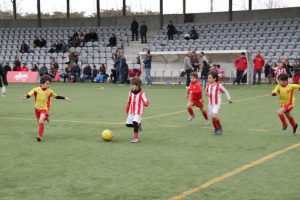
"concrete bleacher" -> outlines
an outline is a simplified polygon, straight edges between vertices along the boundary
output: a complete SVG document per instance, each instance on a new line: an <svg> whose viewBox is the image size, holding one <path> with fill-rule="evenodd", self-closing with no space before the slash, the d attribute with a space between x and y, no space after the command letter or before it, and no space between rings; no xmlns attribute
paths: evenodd
<svg viewBox="0 0 300 200"><path fill-rule="evenodd" d="M183 34L174 34L174 40L167 40L166 26L155 35L152 41L149 42L147 48L153 51L190 51L195 50L199 51L208 50L235 50L246 49L251 53L255 53L258 49L265 56L267 60L277 61L279 56L287 56L291 61L300 56L300 18L294 18L292 19L261 20L249 21L241 21L216 23L196 24L189 24L175 25L177 30ZM189 32L193 25L199 34L199 38L195 40L184 40L184 34Z"/></svg>

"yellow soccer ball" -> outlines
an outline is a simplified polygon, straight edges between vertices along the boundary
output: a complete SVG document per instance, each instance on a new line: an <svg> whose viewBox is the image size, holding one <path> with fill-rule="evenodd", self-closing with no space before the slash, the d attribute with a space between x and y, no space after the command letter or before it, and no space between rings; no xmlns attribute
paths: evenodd
<svg viewBox="0 0 300 200"><path fill-rule="evenodd" d="M107 129L105 130L103 130L101 135L103 140L106 141L111 141L113 138L113 132L111 130Z"/></svg>

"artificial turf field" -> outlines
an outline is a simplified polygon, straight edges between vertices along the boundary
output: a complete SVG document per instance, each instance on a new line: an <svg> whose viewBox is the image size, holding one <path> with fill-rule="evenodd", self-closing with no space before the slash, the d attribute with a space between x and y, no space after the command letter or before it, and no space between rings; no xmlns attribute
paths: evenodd
<svg viewBox="0 0 300 200"><path fill-rule="evenodd" d="M201 112L194 108L196 118L191 122L187 122L186 101L185 97L186 89L182 86L175 85L167 86L161 85L143 88L150 100L150 107L145 109L140 143L131 145L132 129L126 128L124 124L126 119L125 106L130 87L105 84L74 84L52 83L52 89L58 94L71 98L74 102L53 99L50 114L50 122L45 125L44 142L38 143L35 139L38 128L33 111L33 99L24 101L19 98L38 84L10 84L6 97L0 99L0 200L156 200L160 199L209 200L300 200L300 147L295 146L291 149L280 151L285 148L300 143L300 129L294 137L290 125L287 131L282 131L280 121L276 114L279 107L278 97L269 96L274 85L237 86L225 85L233 98L234 104L228 104L224 94L220 115L223 126L223 136L214 136L212 126L204 126ZM114 140L110 142L103 142L100 137L101 131L110 128L114 133ZM293 113L296 120L300 123L300 98L298 93ZM262 162L256 161L262 158Z"/></svg>

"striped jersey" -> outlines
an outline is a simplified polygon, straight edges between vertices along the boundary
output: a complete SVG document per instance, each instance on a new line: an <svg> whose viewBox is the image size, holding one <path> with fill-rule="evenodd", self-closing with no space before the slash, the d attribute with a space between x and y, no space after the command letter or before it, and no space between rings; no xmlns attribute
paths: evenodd
<svg viewBox="0 0 300 200"><path fill-rule="evenodd" d="M222 97L221 99L221 94L225 93L228 100L231 100L230 94L228 92L224 87L223 85L218 82L217 82L213 84L207 84L206 89L206 94L208 97L208 104L211 105L221 105Z"/></svg>
<svg viewBox="0 0 300 200"><path fill-rule="evenodd" d="M272 93L275 94L279 94L280 97L279 102L280 100L280 105L285 106L283 105L288 105L293 106L295 101L295 90L299 90L300 89L300 85L296 84L288 84L284 87L283 88L280 84L276 84L278 85L273 89Z"/></svg>
<svg viewBox="0 0 300 200"><path fill-rule="evenodd" d="M279 80L278 81L278 76L281 74L286 74L286 69L284 67L280 68L278 67L275 72L276 78L277 83Z"/></svg>
<svg viewBox="0 0 300 200"><path fill-rule="evenodd" d="M49 89L43 89L40 87L35 87L37 88L33 88L28 94L30 96L34 96L35 100L35 105L33 106L37 109L44 109L49 110L51 103L50 98L53 97L57 97L57 95L53 90L48 88Z"/></svg>
<svg viewBox="0 0 300 200"><path fill-rule="evenodd" d="M132 90L131 92L130 90L127 103L126 112L129 114L136 115L134 114L142 115L143 113L144 106L148 106L149 104L149 102L145 94L141 89L139 92L135 94Z"/></svg>

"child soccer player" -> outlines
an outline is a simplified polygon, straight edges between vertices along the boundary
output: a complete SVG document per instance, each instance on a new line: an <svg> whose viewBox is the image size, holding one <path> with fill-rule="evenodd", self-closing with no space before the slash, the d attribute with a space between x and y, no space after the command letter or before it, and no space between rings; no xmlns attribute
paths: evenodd
<svg viewBox="0 0 300 200"><path fill-rule="evenodd" d="M207 113L205 109L204 110L204 106L202 98L202 89L198 81L198 74L197 72L193 72L190 74L190 78L191 82L187 92L186 97L187 98L191 95L190 99L187 105L187 109L190 115L188 119L188 121L192 121L195 117L192 107L193 106L199 107L205 120L205 125L208 125L209 123Z"/></svg>
<svg viewBox="0 0 300 200"><path fill-rule="evenodd" d="M126 122L126 126L129 127L133 127L134 131L133 138L130 143L137 143L139 140L139 131L141 124L141 120L143 112L144 106L148 107L149 103L149 102L144 92L142 91L141 86L142 82L141 81L138 77L135 77L130 80L131 88L131 92L130 90L129 95L126 108L126 112L128 115Z"/></svg>
<svg viewBox="0 0 300 200"><path fill-rule="evenodd" d="M288 125L284 116L285 115L288 119L293 128L293 132L295 135L298 125L294 120L293 116L291 114L295 100L295 90L299 90L300 86L296 84L288 84L288 75L286 74L280 74L278 77L279 82L276 86L272 92L272 96L276 96L278 94L280 98L280 103L281 107L277 112L282 123L282 130L286 130Z"/></svg>
<svg viewBox="0 0 300 200"><path fill-rule="evenodd" d="M222 133L222 126L220 120L217 115L221 106L221 94L225 93L229 103L233 103L231 99L230 95L223 85L218 82L218 75L216 72L212 71L208 73L208 84L206 87L206 94L208 97L208 102L209 114L210 114L212 118L212 122L215 129L215 135L221 135Z"/></svg>
<svg viewBox="0 0 300 200"><path fill-rule="evenodd" d="M40 82L40 87L33 88L31 91L22 97L24 100L29 98L34 95L35 101L35 114L39 125L39 129L38 134L36 138L38 142L41 142L42 140L44 129L44 123L45 121L49 121L49 111L51 103L50 98L53 97L57 99L64 99L68 101L72 100L66 97L60 96L59 96L51 89L50 88L51 77L50 77L46 75L41 77Z"/></svg>

